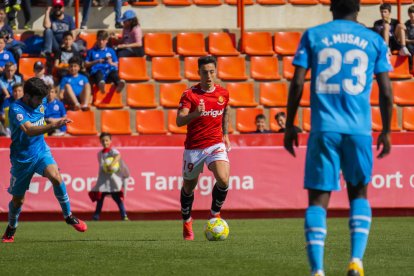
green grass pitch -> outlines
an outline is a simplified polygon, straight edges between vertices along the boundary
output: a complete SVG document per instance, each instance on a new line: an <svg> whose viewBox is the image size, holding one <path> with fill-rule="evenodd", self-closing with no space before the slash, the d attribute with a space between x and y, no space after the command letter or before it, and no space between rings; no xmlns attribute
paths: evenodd
<svg viewBox="0 0 414 276"><path fill-rule="evenodd" d="M257 219L229 220L230 232L229 238L223 242L208 242L203 235L203 220L196 220L194 225L195 241L182 241L182 221L88 222L89 230L85 233L79 233L62 222L20 222L14 244L0 244L0 275L162 275L309 275L305 249L302 219ZM364 261L366 275L414 275L414 218L374 218L368 247ZM328 235L326 243L325 267L327 275L345 275L349 254L349 234L347 226L347 219L332 219L328 220ZM0 225L2 231L7 225L3 221Z"/></svg>

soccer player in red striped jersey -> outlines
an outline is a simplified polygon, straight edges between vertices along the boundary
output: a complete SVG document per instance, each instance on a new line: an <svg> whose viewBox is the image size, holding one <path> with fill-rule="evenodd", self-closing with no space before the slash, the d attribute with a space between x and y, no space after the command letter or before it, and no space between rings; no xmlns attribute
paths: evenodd
<svg viewBox="0 0 414 276"><path fill-rule="evenodd" d="M187 136L185 142L185 149L183 159L183 185L180 198L183 223L183 238L186 240L194 240L194 235L192 225L191 211L194 198L194 190L197 184L199 175L202 171L205 163L209 170L213 172L216 182L212 194L212 201L210 217L220 217L220 211L226 197L228 189L230 168L229 161L227 154L231 147L228 135L229 112L228 109L229 93L227 90L216 83L216 59L212 56L204 56L199 58L198 62L198 66L200 78L200 83L186 90L183 94L181 98L176 120L177 126L182 126L187 125Z"/></svg>

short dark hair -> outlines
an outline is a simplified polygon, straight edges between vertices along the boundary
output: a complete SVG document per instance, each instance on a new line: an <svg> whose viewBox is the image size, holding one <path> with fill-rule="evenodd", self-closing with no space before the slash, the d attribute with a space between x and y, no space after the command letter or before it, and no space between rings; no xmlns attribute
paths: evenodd
<svg viewBox="0 0 414 276"><path fill-rule="evenodd" d="M4 67L6 68L10 67L14 65L16 65L16 64L10 61L9 61L5 63Z"/></svg>
<svg viewBox="0 0 414 276"><path fill-rule="evenodd" d="M330 9L333 13L341 15L346 15L358 12L360 9L360 0L331 0L331 4Z"/></svg>
<svg viewBox="0 0 414 276"><path fill-rule="evenodd" d="M264 119L265 121L266 118L264 114L258 114L257 116L256 114L255 121L262 119Z"/></svg>
<svg viewBox="0 0 414 276"><path fill-rule="evenodd" d="M109 33L107 31L103 30L99 30L97 33L97 39L101 39L105 40L109 38Z"/></svg>
<svg viewBox="0 0 414 276"><path fill-rule="evenodd" d="M12 86L12 90L13 92L16 88L20 87L23 87L23 84L21 83L16 83Z"/></svg>
<svg viewBox="0 0 414 276"><path fill-rule="evenodd" d="M24 94L27 94L32 97L38 96L43 98L47 96L50 88L49 87L42 79L35 77L34 77L27 80L24 85Z"/></svg>
<svg viewBox="0 0 414 276"><path fill-rule="evenodd" d="M64 38L68 36L71 36L73 39L73 33L70 31L66 31L64 32L62 37Z"/></svg>
<svg viewBox="0 0 414 276"><path fill-rule="evenodd" d="M286 117L286 113L282 111L283 112L278 112L275 116L275 120L279 120L277 119L282 116L285 117Z"/></svg>
<svg viewBox="0 0 414 276"><path fill-rule="evenodd" d="M387 3L384 3L380 5L379 9L382 10L389 10L387 11L391 12L391 4Z"/></svg>
<svg viewBox="0 0 414 276"><path fill-rule="evenodd" d="M101 138L108 137L112 140L112 135L110 133L106 132L102 132L99 137L101 141L103 139Z"/></svg>
<svg viewBox="0 0 414 276"><path fill-rule="evenodd" d="M206 56L203 56L198 59L198 68L200 69L202 65L213 63L216 68L217 66L217 62L215 57L210 55Z"/></svg>
<svg viewBox="0 0 414 276"><path fill-rule="evenodd" d="M414 5L411 5L408 9L408 13L414 13Z"/></svg>
<svg viewBox="0 0 414 276"><path fill-rule="evenodd" d="M68 64L79 64L77 65L82 66L82 61L78 56L74 56L70 58L68 62Z"/></svg>

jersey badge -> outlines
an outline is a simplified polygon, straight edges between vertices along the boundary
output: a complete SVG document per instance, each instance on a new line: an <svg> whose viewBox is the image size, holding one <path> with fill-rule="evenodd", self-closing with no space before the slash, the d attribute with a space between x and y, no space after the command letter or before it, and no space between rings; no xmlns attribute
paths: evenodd
<svg viewBox="0 0 414 276"><path fill-rule="evenodd" d="M16 117L16 118L20 123L23 119L23 115L21 114L17 114Z"/></svg>
<svg viewBox="0 0 414 276"><path fill-rule="evenodd" d="M223 96L219 96L217 101L219 105L223 105L224 103L224 97Z"/></svg>
<svg viewBox="0 0 414 276"><path fill-rule="evenodd" d="M39 110L43 115L44 113L45 109L44 111L44 106L42 105L41 104Z"/></svg>

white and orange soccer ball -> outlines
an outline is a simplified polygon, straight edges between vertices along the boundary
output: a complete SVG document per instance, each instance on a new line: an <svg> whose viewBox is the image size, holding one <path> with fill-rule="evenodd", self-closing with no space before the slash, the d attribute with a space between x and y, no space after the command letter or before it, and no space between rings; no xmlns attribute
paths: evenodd
<svg viewBox="0 0 414 276"><path fill-rule="evenodd" d="M229 227L227 223L224 219L220 218L213 218L209 220L208 220L204 227L204 229L205 237L210 241L222 241L226 239L228 237L229 233Z"/></svg>
<svg viewBox="0 0 414 276"><path fill-rule="evenodd" d="M112 168L112 170L109 169L109 167L112 163L114 159L113 157L107 157L104 161L103 167L103 171L110 174L118 172L120 168L120 166L119 162L115 163Z"/></svg>

